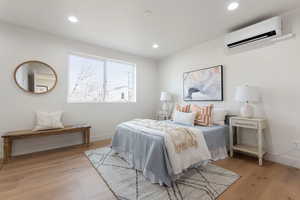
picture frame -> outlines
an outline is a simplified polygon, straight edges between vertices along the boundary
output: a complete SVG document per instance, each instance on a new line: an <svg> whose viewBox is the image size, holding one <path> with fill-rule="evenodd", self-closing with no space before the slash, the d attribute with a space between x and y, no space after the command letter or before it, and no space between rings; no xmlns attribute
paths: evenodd
<svg viewBox="0 0 300 200"><path fill-rule="evenodd" d="M223 82L223 65L219 65L211 67L199 69L191 71L185 72L183 74L183 100L186 101L224 101Z"/></svg>

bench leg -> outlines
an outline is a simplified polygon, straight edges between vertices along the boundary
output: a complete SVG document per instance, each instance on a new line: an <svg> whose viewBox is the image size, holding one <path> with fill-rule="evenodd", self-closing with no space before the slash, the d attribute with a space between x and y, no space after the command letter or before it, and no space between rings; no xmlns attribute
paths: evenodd
<svg viewBox="0 0 300 200"><path fill-rule="evenodd" d="M90 129L87 129L86 132L86 144L89 145L90 145Z"/></svg>
<svg viewBox="0 0 300 200"><path fill-rule="evenodd" d="M86 131L84 129L82 132L82 144L85 145L86 143Z"/></svg>
<svg viewBox="0 0 300 200"><path fill-rule="evenodd" d="M12 148L12 142L10 138L4 138L4 161L3 159L4 163L8 162L11 158Z"/></svg>
<svg viewBox="0 0 300 200"><path fill-rule="evenodd" d="M89 145L90 143L90 130L89 129L85 129L83 132L83 144L85 145Z"/></svg>

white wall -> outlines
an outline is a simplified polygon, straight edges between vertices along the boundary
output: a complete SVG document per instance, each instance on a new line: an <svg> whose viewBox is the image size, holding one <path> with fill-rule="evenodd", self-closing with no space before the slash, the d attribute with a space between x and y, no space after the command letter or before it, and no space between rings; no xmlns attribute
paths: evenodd
<svg viewBox="0 0 300 200"><path fill-rule="evenodd" d="M157 67L155 62L149 59L139 57L108 49L68 40L58 38L54 36L29 30L19 27L4 24L0 24L0 100L1 104L0 111L0 136L9 131L21 129L31 129L34 124L34 110L50 111L63 110L65 113L64 120L65 124L88 123L92 126L92 139L101 139L111 137L114 132L114 128L118 123L138 117L143 118L148 118L152 117L156 107L157 91ZM67 104L68 78L68 55L72 52L76 52L122 60L137 64L137 103L133 103L123 104L119 103L85 104ZM15 84L13 78L13 72L16 66L25 61L33 59L45 62L52 66L56 71L58 75L58 85L51 93L44 95L36 95L28 94L20 90ZM53 136L46 138L40 138L21 140L16 141L13 150L13 154L20 154L73 144L77 144L81 142L81 136L78 134L61 136Z"/></svg>
<svg viewBox="0 0 300 200"><path fill-rule="evenodd" d="M257 48L249 51L242 51L229 54L224 51L223 44L223 37L199 45L189 49L185 50L165 59L159 63L160 89L171 92L175 97L176 95L181 103L182 99L182 76L183 72L222 64L224 67L224 83L225 101L216 105L228 108L233 113L238 113L239 105L234 100L234 95L235 87L246 83L259 87L262 93L263 103L257 107L263 107L263 109L257 109L257 116L267 116L269 126L266 132L267 149L269 153L267 158L287 164L300 167L300 152L295 149L293 145L293 141L300 141L300 94L299 90L300 80L300 9L284 15L285 29L297 34L295 38L261 48ZM249 142L247 143L253 144L253 135L246 134Z"/></svg>

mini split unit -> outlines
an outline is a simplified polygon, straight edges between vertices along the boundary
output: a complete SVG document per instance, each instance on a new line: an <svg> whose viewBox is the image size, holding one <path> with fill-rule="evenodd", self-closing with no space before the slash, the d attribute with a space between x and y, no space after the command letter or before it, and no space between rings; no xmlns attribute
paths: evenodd
<svg viewBox="0 0 300 200"><path fill-rule="evenodd" d="M286 39L293 36L293 34L289 34L284 36L282 36L282 21L281 17L274 17L272 18L253 25L247 27L233 32L226 35L225 40L225 45L226 47L231 49L252 43L256 43L260 41L273 40L281 40L281 37L285 39Z"/></svg>

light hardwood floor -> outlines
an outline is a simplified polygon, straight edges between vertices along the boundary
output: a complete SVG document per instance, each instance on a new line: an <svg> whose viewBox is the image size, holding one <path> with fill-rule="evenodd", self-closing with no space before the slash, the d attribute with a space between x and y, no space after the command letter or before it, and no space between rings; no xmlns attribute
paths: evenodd
<svg viewBox="0 0 300 200"><path fill-rule="evenodd" d="M85 150L102 147L108 145L111 141L105 141L94 143L89 147L78 146L23 156L18 157L2 167L0 165L0 199L7 200L106 200L115 199L114 197L101 178L97 173L83 153ZM239 156L232 159L228 159L216 162L215 164L238 173L242 176L238 181L219 197L219 200L300 200L300 170L277 164L270 162L264 162L264 167L258 167L256 159L243 156Z"/></svg>

